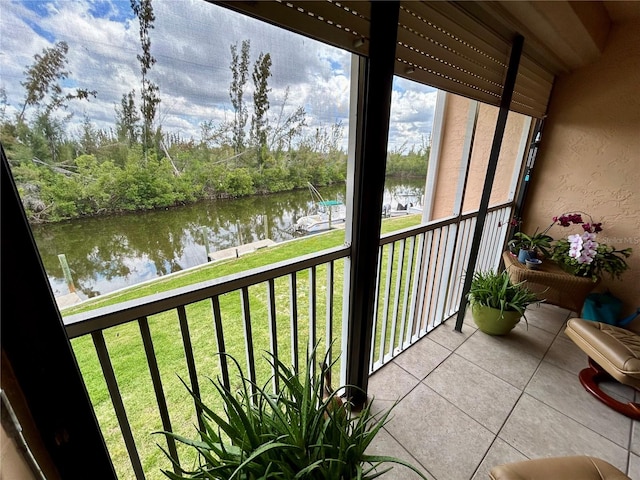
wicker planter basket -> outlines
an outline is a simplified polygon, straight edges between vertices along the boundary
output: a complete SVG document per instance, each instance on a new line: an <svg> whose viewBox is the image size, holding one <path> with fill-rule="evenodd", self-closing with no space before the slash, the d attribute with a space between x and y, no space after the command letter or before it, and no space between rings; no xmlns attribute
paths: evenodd
<svg viewBox="0 0 640 480"><path fill-rule="evenodd" d="M563 270L551 260L545 259L538 270L530 270L520 263L516 257L507 250L502 254L505 266L512 283L526 282L526 287L538 295L539 299L560 307L565 308L580 314L587 295L600 283L600 278L595 282L590 278L580 277L569 274Z"/></svg>

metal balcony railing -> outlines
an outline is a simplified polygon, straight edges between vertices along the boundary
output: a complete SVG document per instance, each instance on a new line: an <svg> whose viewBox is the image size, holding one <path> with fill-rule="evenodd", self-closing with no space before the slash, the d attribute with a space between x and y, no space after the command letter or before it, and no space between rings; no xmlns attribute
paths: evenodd
<svg viewBox="0 0 640 480"><path fill-rule="evenodd" d="M208 324L211 330L200 334L215 337L216 352L207 352L207 357L215 357L221 380L228 389L232 384L227 358L216 353L228 353L239 359L244 356L243 369L248 378L261 384L276 372L266 370L267 362L256 361L256 351L268 350L273 356L289 361L298 370L302 355L323 336L328 346L334 337L334 327L343 323L334 317L337 304L334 298L342 296L342 291L336 291L334 277L336 263L348 256L349 248L341 247L319 253L162 293L63 318L69 339L91 336L132 468L137 478L146 478L129 417L138 414L126 406L105 338L105 332L137 322L163 430L173 431L170 411L156 352L150 326L150 317L154 320L155 331L171 328L170 322L178 323L188 374L189 389L200 396L202 379L212 372L198 372L193 343L196 339L191 330L196 323L200 329L207 322L189 315L190 306L200 307L195 317L202 316L203 302L210 304ZM286 303L288 307L288 319L283 321L277 303ZM176 444L170 438L166 446L172 455L177 456ZM241 332L242 339L234 338L230 342L228 331ZM319 298L319 290L325 290L325 302ZM199 422L200 413L196 404L193 409ZM261 295L256 295L256 288L264 289ZM124 335L136 334L129 329ZM326 321L320 321L322 313ZM132 354L124 350L123 355Z"/></svg>
<svg viewBox="0 0 640 480"><path fill-rule="evenodd" d="M87 342L91 338L97 359L93 370L82 364L87 348L78 362L88 385L88 376L103 375L107 392L89 392L93 402L107 395L114 409L105 408L98 417L112 457L121 456L115 463L129 462L137 479L145 478L146 457L157 453L156 440L148 437L151 427L145 423L132 427L131 420L140 423L137 401L144 393L143 380L124 382L128 363L146 359L155 405L143 407L155 409L163 431L176 431L176 417L183 424L192 425L200 421L198 407L192 402L186 415L184 405L173 397L188 396L168 391L167 384L176 385L174 368L181 371L192 393L205 396L203 381L207 376L218 376L227 388L232 388L234 379L225 356L217 353L229 353L239 360L246 375L259 386L271 380L274 391L279 389L271 364L261 359L262 352L267 351L297 369L304 368L307 349L317 344L327 351L341 352L340 363L345 359L346 320L349 315L343 309L344 275L339 275L350 248L340 247L306 256L64 318L65 328L78 357L77 342ZM386 235L381 239L377 281L378 291L369 370L373 372L456 313L462 293L462 280L476 216L475 212ZM511 203L490 208L485 227L476 269L497 268L507 229L498 229L499 221L505 223L511 215ZM138 336L140 341L136 347L119 348L120 336ZM165 447L176 458L180 450L169 438ZM165 356L177 357L176 350L181 350L180 356L167 371ZM112 447L113 442L124 443L124 448ZM166 336L171 338L169 346L164 346Z"/></svg>
<svg viewBox="0 0 640 480"><path fill-rule="evenodd" d="M457 313L461 298L464 275L475 226L477 213L469 213L387 235L381 237L378 269L376 317L373 327L372 345L369 371L374 372L432 330ZM508 203L490 208L485 222L479 255L475 267L476 271L493 269L498 267L506 236L506 228L498 228L507 222L511 215L512 205Z"/></svg>

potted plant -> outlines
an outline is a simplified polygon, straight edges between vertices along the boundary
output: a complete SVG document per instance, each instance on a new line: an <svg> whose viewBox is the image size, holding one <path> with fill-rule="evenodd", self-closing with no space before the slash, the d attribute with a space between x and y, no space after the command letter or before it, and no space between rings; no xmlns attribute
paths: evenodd
<svg viewBox="0 0 640 480"><path fill-rule="evenodd" d="M504 335L510 332L521 319L525 318L524 313L528 305L539 301L535 293L528 290L522 283L514 284L510 281L509 274L505 271L498 273L490 271L487 272L475 272L468 296L474 321L480 330L491 335Z"/></svg>
<svg viewBox="0 0 640 480"><path fill-rule="evenodd" d="M312 352L307 367L307 373L298 375L273 356L269 359L279 381L280 391L276 394L270 392L271 379L262 389L244 376L237 362L231 357L239 372L241 384L238 392L230 392L219 379L213 383L224 405L224 411L214 411L194 395L195 400L202 410L202 418L205 429L199 432L200 440L191 440L172 433L159 432L196 451L198 455L197 465L186 468L164 451L173 463L175 472L162 470L171 480L196 479L254 480L270 478L277 479L331 479L335 480L372 479L389 469L380 466L389 462L405 465L426 480L423 474L405 461L392 457L368 455L365 451L387 420L391 410L373 416L370 403L357 413L351 411L350 404L338 397L329 385L326 366L324 362L315 377L311 374L315 356Z"/></svg>
<svg viewBox="0 0 640 480"><path fill-rule="evenodd" d="M551 243L553 239L552 237L546 234L546 231L539 233L536 231L532 236L520 231L515 233L513 238L509 243L510 250L518 255L518 259L521 263L525 263L527 259L537 258L540 254L546 257L550 256Z"/></svg>
<svg viewBox="0 0 640 480"><path fill-rule="evenodd" d="M576 276L589 277L596 283L606 272L613 279L620 279L622 273L628 269L627 259L632 253L632 248L618 249L599 241L597 234L602 231L602 223L594 223L590 215L582 212L553 218L560 226L581 225L582 233L570 235L555 242L552 247L552 260L566 271ZM589 216L590 221L583 221L582 214Z"/></svg>

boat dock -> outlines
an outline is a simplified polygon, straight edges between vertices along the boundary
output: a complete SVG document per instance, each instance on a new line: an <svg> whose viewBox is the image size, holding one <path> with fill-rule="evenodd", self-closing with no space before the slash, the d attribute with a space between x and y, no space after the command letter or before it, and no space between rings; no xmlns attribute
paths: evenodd
<svg viewBox="0 0 640 480"><path fill-rule="evenodd" d="M209 253L208 258L210 262L226 259L237 258L245 254L253 252L260 249L276 245L276 242L270 239L266 239L255 242L214 252ZM63 309L79 303L83 301L81 297L74 291L73 292L58 296L55 297L56 302L59 309ZM191 268L201 267L201 264ZM150 282L158 279L153 279L148 281Z"/></svg>
<svg viewBox="0 0 640 480"><path fill-rule="evenodd" d="M255 242L210 253L209 255L209 261L217 261L232 258L237 258L242 255L253 252L259 249L276 245L276 242L270 239L266 239Z"/></svg>
<svg viewBox="0 0 640 480"><path fill-rule="evenodd" d="M67 294L60 296L55 297L59 309L61 309L81 302L82 300L75 291Z"/></svg>

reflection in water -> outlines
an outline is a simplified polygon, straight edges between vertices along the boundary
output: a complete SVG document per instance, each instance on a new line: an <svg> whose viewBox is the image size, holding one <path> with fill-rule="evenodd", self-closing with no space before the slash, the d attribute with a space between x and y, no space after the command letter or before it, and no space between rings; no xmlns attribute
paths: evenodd
<svg viewBox="0 0 640 480"><path fill-rule="evenodd" d="M292 239L291 226L301 217L309 214L313 208L312 200L306 190L271 195L205 202L163 210L83 219L55 224L33 227L34 235L55 296L69 293L57 255L62 253L66 255L77 291L81 297L93 297L187 268L206 263L205 236L211 252L269 238L277 242ZM385 192L385 202L394 202L397 196L409 193L419 197L423 190L423 181L404 181L389 183ZM344 198L344 186L321 188L321 193L325 199Z"/></svg>

